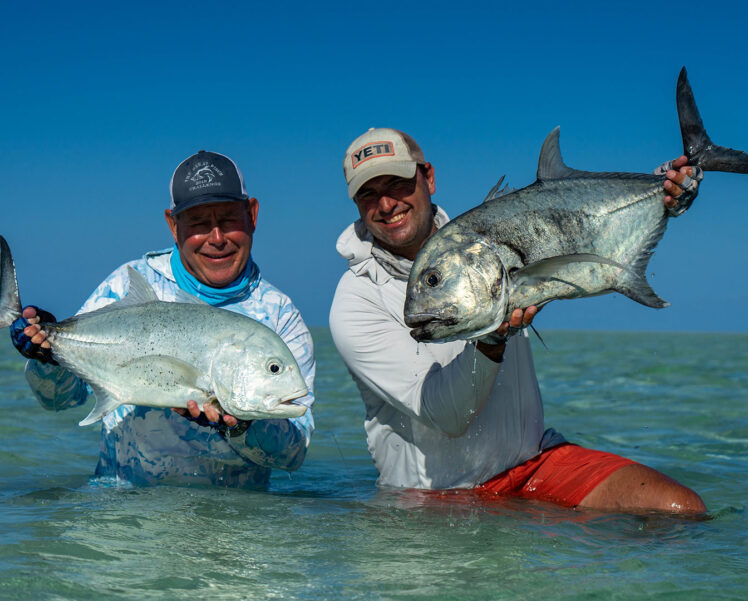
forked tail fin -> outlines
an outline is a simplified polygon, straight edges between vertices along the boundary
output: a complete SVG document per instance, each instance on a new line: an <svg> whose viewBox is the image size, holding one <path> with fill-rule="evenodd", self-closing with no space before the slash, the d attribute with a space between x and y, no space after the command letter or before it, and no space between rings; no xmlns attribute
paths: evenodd
<svg viewBox="0 0 748 601"><path fill-rule="evenodd" d="M21 314L22 309L20 300L15 268L13 260L8 244L4 238L0 235L0 328L9 327Z"/></svg>
<svg viewBox="0 0 748 601"><path fill-rule="evenodd" d="M705 129L693 96L692 90L688 81L686 70L683 66L678 79L676 93L676 101L684 149L684 153L688 158L688 165L697 166L706 171L715 171L739 173L748 173L748 153L714 144L710 139Z"/></svg>

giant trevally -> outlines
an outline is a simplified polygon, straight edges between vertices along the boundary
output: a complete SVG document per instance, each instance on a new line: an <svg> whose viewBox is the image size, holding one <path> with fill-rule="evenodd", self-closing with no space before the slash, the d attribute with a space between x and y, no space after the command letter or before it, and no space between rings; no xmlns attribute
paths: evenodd
<svg viewBox="0 0 748 601"><path fill-rule="evenodd" d="M414 260L407 288L404 316L414 338L419 341L474 339L496 330L514 309L535 305L539 307L555 299L567 299L617 292L650 307L660 308L669 305L652 290L644 273L654 249L664 233L670 213L664 204L663 176L649 174L584 172L567 167L561 158L558 127L546 139L541 150L536 181L531 186L496 197L492 192L484 203L453 219L429 239ZM704 129L684 67L677 82L676 100L684 148L689 164L703 170L748 173L748 154L713 144ZM681 202L680 211L687 209L692 199Z"/></svg>
<svg viewBox="0 0 748 601"><path fill-rule="evenodd" d="M213 307L186 293L175 302L161 302L140 272L128 267L129 281L128 293L123 299L97 310L53 323L42 323L41 327L47 332L53 358L62 366L87 382L96 396L96 405L80 425L92 424L123 403L156 407L186 407L187 401L217 402L225 412L240 419L289 418L303 415L307 406L291 402L307 394L307 387L292 353L280 337L270 328L244 315ZM7 327L22 314L14 263L7 242L0 235L0 327Z"/></svg>

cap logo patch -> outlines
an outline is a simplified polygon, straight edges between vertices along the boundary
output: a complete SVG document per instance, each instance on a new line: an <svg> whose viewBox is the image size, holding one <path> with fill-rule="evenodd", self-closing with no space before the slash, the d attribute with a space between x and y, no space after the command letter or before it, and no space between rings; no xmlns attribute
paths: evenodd
<svg viewBox="0 0 748 601"><path fill-rule="evenodd" d="M184 182L190 192L203 189L222 186L222 182L217 180L223 176L223 172L217 167L207 161L201 161L193 164L185 177Z"/></svg>
<svg viewBox="0 0 748 601"><path fill-rule="evenodd" d="M390 141L377 141L366 144L355 151L351 153L352 168L354 169L362 163L371 159L395 155L394 144Z"/></svg>

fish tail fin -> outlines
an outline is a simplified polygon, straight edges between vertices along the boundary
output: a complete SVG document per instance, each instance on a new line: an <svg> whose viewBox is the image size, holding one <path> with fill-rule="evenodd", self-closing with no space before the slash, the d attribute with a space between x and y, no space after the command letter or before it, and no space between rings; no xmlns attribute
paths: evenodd
<svg viewBox="0 0 748 601"><path fill-rule="evenodd" d="M706 171L716 171L738 173L748 173L748 153L715 144L711 140L706 131L699 113L687 75L686 68L683 66L678 79L676 93L676 101L683 143L684 153L688 158L688 165L697 166Z"/></svg>
<svg viewBox="0 0 748 601"><path fill-rule="evenodd" d="M14 262L8 244L4 238L0 235L0 327L8 327L21 315L22 311L18 287Z"/></svg>
<svg viewBox="0 0 748 601"><path fill-rule="evenodd" d="M96 398L96 402L94 407L85 419L79 422L79 426L86 426L94 423L100 420L107 414L123 404L120 400L101 387L94 384L90 384Z"/></svg>

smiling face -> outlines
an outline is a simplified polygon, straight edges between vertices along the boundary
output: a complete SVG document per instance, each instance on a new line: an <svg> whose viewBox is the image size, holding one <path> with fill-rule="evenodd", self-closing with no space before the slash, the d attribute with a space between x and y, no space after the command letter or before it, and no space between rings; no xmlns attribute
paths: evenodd
<svg viewBox="0 0 748 601"><path fill-rule="evenodd" d="M187 271L203 283L215 288L225 287L235 280L245 268L251 251L253 235L257 223L258 202L254 197L246 201L235 201L221 202L193 207L173 216L168 209L165 213L166 219L179 250L182 261Z"/></svg>
<svg viewBox="0 0 748 601"><path fill-rule="evenodd" d="M417 168L415 177L410 179L389 175L378 176L366 182L357 192L354 200L366 227L383 248L395 254L412 260L435 229L431 201L431 195L435 190L434 168L429 162L425 166Z"/></svg>

